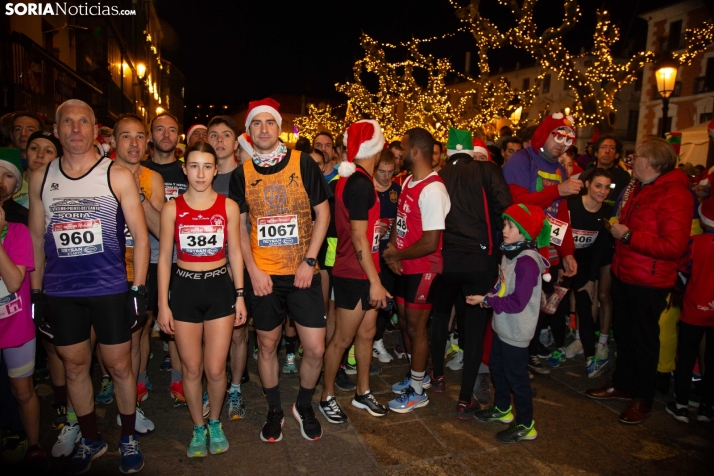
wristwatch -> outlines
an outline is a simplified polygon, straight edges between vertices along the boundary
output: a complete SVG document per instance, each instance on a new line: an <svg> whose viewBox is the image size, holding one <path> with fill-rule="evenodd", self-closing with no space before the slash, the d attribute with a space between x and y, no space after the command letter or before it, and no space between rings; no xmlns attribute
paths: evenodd
<svg viewBox="0 0 714 476"><path fill-rule="evenodd" d="M143 193L140 193L140 201L143 202L144 202L146 197L145 196Z"/></svg>
<svg viewBox="0 0 714 476"><path fill-rule="evenodd" d="M627 230L622 236L621 239L622 243L627 244L629 244L630 240L631 240L632 232L631 230Z"/></svg>
<svg viewBox="0 0 714 476"><path fill-rule="evenodd" d="M131 289L132 291L137 292L141 295L146 296L148 293L147 287L144 285L141 285L137 286L132 286Z"/></svg>
<svg viewBox="0 0 714 476"><path fill-rule="evenodd" d="M314 258L306 257L302 260L305 262L310 266L313 267L317 264L317 260Z"/></svg>

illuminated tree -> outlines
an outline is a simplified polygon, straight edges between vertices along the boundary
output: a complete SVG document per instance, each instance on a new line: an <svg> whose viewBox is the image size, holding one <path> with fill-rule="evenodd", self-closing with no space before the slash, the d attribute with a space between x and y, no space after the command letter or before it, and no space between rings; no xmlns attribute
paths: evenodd
<svg viewBox="0 0 714 476"><path fill-rule="evenodd" d="M328 132L335 138L344 131L344 123L336 118L334 114L334 109L328 105L321 109L312 104L308 104L308 115L299 117L293 121L295 126L297 126L298 132L301 137L306 137L311 141L320 132Z"/></svg>

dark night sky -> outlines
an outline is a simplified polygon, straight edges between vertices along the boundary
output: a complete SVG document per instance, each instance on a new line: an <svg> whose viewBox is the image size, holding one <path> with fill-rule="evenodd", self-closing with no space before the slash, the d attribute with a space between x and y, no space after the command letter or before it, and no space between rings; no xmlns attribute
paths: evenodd
<svg viewBox="0 0 714 476"><path fill-rule="evenodd" d="M334 83L351 79L353 61L363 55L358 40L362 31L381 41L396 43L414 37L423 38L455 31L459 23L448 0L429 0L417 3L412 0L364 0L357 2L331 2L328 9L317 2L241 1L154 0L165 31L162 55L175 64L186 76L186 103L209 102L237 104L276 93L314 96L341 100L345 98L334 90ZM606 8L621 29L621 36L639 40L638 48L643 48L647 23L634 15L676 2L668 0L580 0L582 16L578 26L567 35L566 44L574 51L591 46L597 8ZM455 68L463 70L466 51L476 51L473 38L468 32L422 46L422 50L438 56L450 58ZM562 0L540 0L535 11L535 21L540 30L559 23L563 13ZM509 48L491 52L492 69L513 67L517 61L527 65L529 57ZM481 13L504 28L512 15L495 0L482 0ZM403 50L389 54L397 61L403 54ZM476 66L476 57L472 61L472 72Z"/></svg>

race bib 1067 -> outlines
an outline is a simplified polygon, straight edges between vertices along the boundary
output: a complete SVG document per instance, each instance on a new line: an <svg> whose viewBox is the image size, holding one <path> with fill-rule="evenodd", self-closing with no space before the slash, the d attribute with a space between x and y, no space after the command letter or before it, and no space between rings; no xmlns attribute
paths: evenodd
<svg viewBox="0 0 714 476"><path fill-rule="evenodd" d="M297 215L282 215L284 216L263 217L257 219L257 231L258 245L262 247L279 246L294 245L299 243L298 224Z"/></svg>
<svg viewBox="0 0 714 476"><path fill-rule="evenodd" d="M92 220L74 221L62 223L56 223L52 225L52 231L59 258L84 256L103 252L103 241L101 220L97 219Z"/></svg>

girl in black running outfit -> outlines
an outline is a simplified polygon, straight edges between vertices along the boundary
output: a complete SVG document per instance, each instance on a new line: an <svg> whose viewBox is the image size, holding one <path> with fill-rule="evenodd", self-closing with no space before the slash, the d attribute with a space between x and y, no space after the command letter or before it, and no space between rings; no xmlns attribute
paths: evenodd
<svg viewBox="0 0 714 476"><path fill-rule="evenodd" d="M581 353L585 354L587 374L591 378L598 376L610 360L606 357L601 359L595 356L595 323L591 306L597 293L595 282L598 278L600 267L608 264L612 259L613 243L605 223L612 215L612 207L603 203L610 192L612 177L609 171L598 168L585 180L586 194L573 196L568 199L571 225L576 250L574 256L578 264L578 272L573 281L578 319L578 332L576 341L568 347L568 357Z"/></svg>
<svg viewBox="0 0 714 476"><path fill-rule="evenodd" d="M158 266L159 325L164 332L174 335L182 363L183 385L187 403L194 425L193 437L187 451L188 457L204 457L207 453L207 436L211 454L226 452L229 446L219 420L226 389L226 364L233 328L245 324L247 313L243 293L243 273L234 273L235 287L226 268L226 252L234 269L243 269L243 263L239 239L240 213L236 203L213 190L212 183L217 171L216 153L209 144L199 141L187 149L183 166L189 185L186 193L165 204L161 211L160 250ZM208 430L204 424L202 409L202 375L205 370L210 407ZM178 269L171 278L171 264L175 244Z"/></svg>

